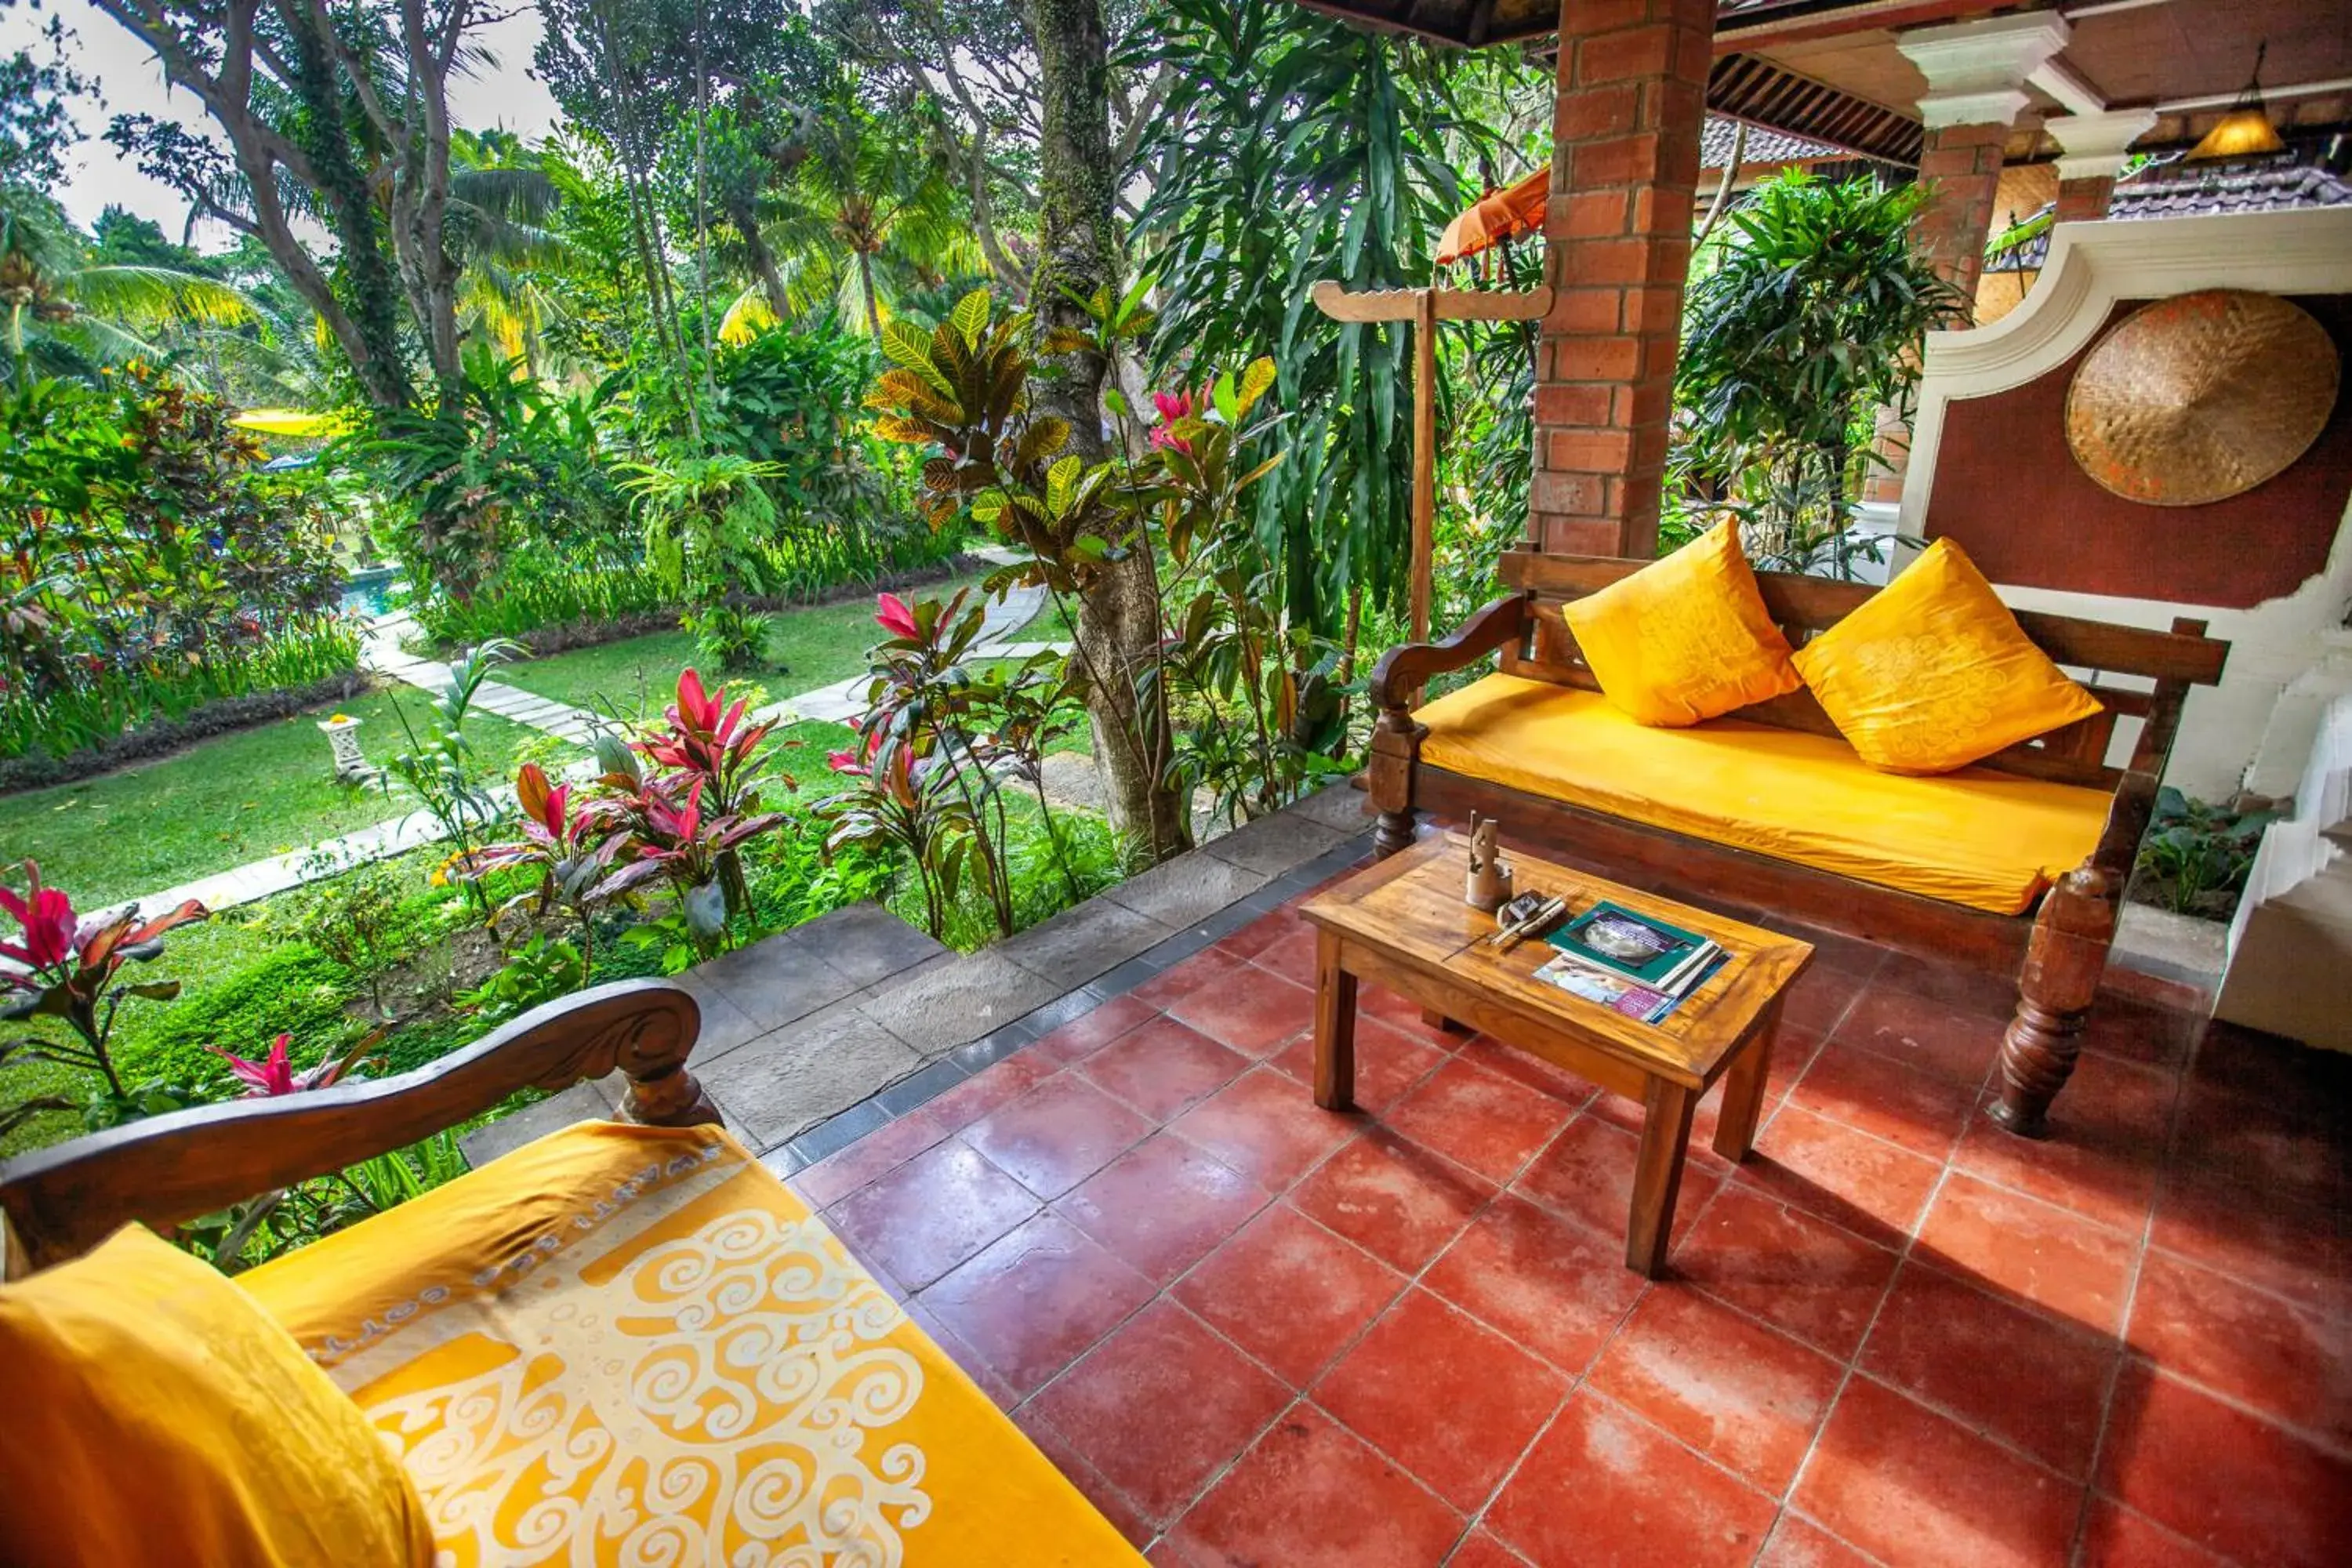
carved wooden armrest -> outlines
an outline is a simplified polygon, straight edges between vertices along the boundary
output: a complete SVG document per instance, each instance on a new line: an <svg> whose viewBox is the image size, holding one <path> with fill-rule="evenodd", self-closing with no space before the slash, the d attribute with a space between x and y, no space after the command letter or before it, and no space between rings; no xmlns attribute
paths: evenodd
<svg viewBox="0 0 2352 1568"><path fill-rule="evenodd" d="M1451 635L1432 644L1403 643L1389 651L1376 663L1370 678L1370 695L1377 708L1402 712L1409 710L1432 677L1464 668L1525 636L1528 624L1528 596L1516 592L1490 602Z"/></svg>
<svg viewBox="0 0 2352 1568"><path fill-rule="evenodd" d="M0 1208L11 1230L7 1269L12 1276L78 1255L131 1219L161 1228L409 1145L463 1121L523 1088L555 1089L620 1068L631 1081L624 1114L631 1121L665 1126L717 1122L719 1116L685 1066L699 1028L699 1009L691 994L672 984L641 980L605 984L531 1010L471 1045L405 1074L277 1098L239 1100L152 1118L37 1152L0 1165Z"/></svg>

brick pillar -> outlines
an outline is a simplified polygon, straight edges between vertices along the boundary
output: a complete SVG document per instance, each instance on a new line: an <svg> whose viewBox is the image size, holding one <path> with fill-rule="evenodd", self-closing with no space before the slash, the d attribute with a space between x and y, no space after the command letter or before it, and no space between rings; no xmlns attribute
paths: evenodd
<svg viewBox="0 0 2352 1568"><path fill-rule="evenodd" d="M1538 346L1529 536L1548 552L1647 557L1655 552L1671 398L1712 47L1715 0L1562 0L1552 184L1546 218L1547 279L1559 292Z"/></svg>
<svg viewBox="0 0 2352 1568"><path fill-rule="evenodd" d="M2060 222L2101 220L2107 216L2116 179L2129 158L2132 143L2153 128L2157 117L2153 109L2077 112L2046 121L2043 128L2062 147L2056 165L2060 182L2056 217Z"/></svg>
<svg viewBox="0 0 2352 1568"><path fill-rule="evenodd" d="M2057 222L2096 221L2106 217L2115 184L2113 176L2104 175L2075 179L2061 179L2054 216Z"/></svg>
<svg viewBox="0 0 2352 1568"><path fill-rule="evenodd" d="M1914 221L1915 237L1937 271L1972 300L1982 267L1984 247L1990 236L2009 123L1949 124L1927 132L1919 169L1920 181L1929 188L1929 201Z"/></svg>

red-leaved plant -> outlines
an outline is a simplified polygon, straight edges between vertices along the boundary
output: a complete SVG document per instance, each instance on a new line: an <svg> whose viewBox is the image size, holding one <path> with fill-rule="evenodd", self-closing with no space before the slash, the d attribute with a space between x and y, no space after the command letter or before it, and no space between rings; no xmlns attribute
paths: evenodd
<svg viewBox="0 0 2352 1568"><path fill-rule="evenodd" d="M494 926L510 912L535 900L540 914L559 906L579 924L583 959L593 961L593 930L591 907L625 840L617 831L618 819L605 802L582 798L571 784L552 784L538 763L525 763L518 771L515 785L520 814L517 825L520 837L483 847L466 855L457 869L476 879L509 868L537 870L539 884L509 898L490 917Z"/></svg>
<svg viewBox="0 0 2352 1568"><path fill-rule="evenodd" d="M373 1034L361 1040L341 1057L327 1057L312 1067L297 1072L291 1066L289 1033L278 1034L266 1058L257 1062L242 1058L214 1045L205 1048L226 1061L233 1075L247 1087L244 1098L272 1098L331 1087L351 1071L362 1052L382 1037Z"/></svg>

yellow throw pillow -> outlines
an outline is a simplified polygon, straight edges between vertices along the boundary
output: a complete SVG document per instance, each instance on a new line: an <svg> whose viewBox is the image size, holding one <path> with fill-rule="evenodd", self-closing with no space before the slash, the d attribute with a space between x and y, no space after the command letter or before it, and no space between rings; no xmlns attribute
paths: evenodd
<svg viewBox="0 0 2352 1568"><path fill-rule="evenodd" d="M0 1441L0 1562L58 1568L213 1568L422 1567L435 1559L422 1504L399 1463L360 1411L244 1291L207 1265L131 1225L85 1257L0 1289L0 1363L9 1387Z"/></svg>
<svg viewBox="0 0 2352 1568"><path fill-rule="evenodd" d="M1883 772L1931 775L1958 769L1995 752L2102 711L2097 699L2069 678L2022 633L2011 613L1956 542L1939 539L1892 583L1795 654L1795 666L1829 716L1866 763Z"/></svg>
<svg viewBox="0 0 2352 1568"><path fill-rule="evenodd" d="M1563 616L1606 699L1643 725L1683 728L1798 688L1789 645L1768 613L1733 523L1727 521L1681 549L1599 592L1565 604Z"/></svg>

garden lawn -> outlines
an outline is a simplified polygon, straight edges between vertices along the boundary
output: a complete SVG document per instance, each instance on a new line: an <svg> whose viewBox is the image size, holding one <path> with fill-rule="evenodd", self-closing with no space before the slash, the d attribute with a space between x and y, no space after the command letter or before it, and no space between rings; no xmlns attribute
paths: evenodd
<svg viewBox="0 0 2352 1568"><path fill-rule="evenodd" d="M416 804L404 792L338 784L330 773L328 744L315 725L337 710L364 721L360 735L365 753L379 763L410 748L399 713L422 735L430 709L422 691L399 687L200 742L186 751L81 782L0 797L0 864L27 858L40 863L46 882L65 888L84 909L149 894L405 814ZM567 761L577 750L536 731L477 710L465 728L479 762L493 777L510 777L519 753Z"/></svg>

